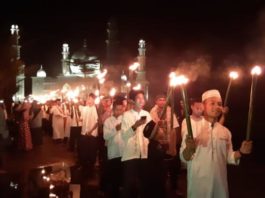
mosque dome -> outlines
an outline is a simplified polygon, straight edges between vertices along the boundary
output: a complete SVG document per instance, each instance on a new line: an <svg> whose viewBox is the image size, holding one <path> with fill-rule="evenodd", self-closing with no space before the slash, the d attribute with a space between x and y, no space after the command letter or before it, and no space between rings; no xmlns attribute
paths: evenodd
<svg viewBox="0 0 265 198"><path fill-rule="evenodd" d="M46 73L43 69L42 64L40 68L37 72L37 77L40 77L45 78L46 77Z"/></svg>
<svg viewBox="0 0 265 198"><path fill-rule="evenodd" d="M88 75L95 75L95 72L99 70L100 68L100 61L98 57L93 54L88 50L87 49L86 40L84 40L84 43L82 48L74 53L73 54L71 57L70 62L70 71L71 75L80 76L84 76L84 72L85 73Z"/></svg>
<svg viewBox="0 0 265 198"><path fill-rule="evenodd" d="M90 61L96 60L99 58L93 54L92 55L92 51L91 53L87 48L86 40L84 40L84 42L83 47L79 50L73 53L73 55L71 57L72 60Z"/></svg>

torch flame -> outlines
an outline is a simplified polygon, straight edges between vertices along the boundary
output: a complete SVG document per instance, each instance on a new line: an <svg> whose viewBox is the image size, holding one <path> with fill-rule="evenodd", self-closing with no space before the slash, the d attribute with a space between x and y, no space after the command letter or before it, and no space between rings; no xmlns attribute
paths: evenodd
<svg viewBox="0 0 265 198"><path fill-rule="evenodd" d="M183 75L177 76L174 74L175 75L171 74L170 75L170 86L174 86L173 87L180 85L187 84L189 80L188 78Z"/></svg>
<svg viewBox="0 0 265 198"><path fill-rule="evenodd" d="M78 103L79 102L77 98L74 98L73 101L74 103Z"/></svg>
<svg viewBox="0 0 265 198"><path fill-rule="evenodd" d="M95 91L95 95L98 96L99 96L99 92L100 93L98 89L96 90Z"/></svg>
<svg viewBox="0 0 265 198"><path fill-rule="evenodd" d="M260 75L261 73L261 67L260 66L256 66L252 68L251 73L253 75Z"/></svg>
<svg viewBox="0 0 265 198"><path fill-rule="evenodd" d="M57 195L53 193L49 193L49 197L51 198L55 197L53 198L59 197Z"/></svg>
<svg viewBox="0 0 265 198"><path fill-rule="evenodd" d="M238 78L239 76L238 72L234 71L232 71L229 73L229 77L234 80Z"/></svg>
<svg viewBox="0 0 265 198"><path fill-rule="evenodd" d="M97 77L99 80L105 77L107 73L107 69L104 69L103 72L99 72L97 76Z"/></svg>
<svg viewBox="0 0 265 198"><path fill-rule="evenodd" d="M52 184L50 184L49 189L54 189L55 186Z"/></svg>
<svg viewBox="0 0 265 198"><path fill-rule="evenodd" d="M121 80L126 81L127 81L127 77L124 73L123 75L122 73Z"/></svg>
<svg viewBox="0 0 265 198"><path fill-rule="evenodd" d="M141 84L138 83L137 85L133 87L133 90L140 90L141 88Z"/></svg>
<svg viewBox="0 0 265 198"><path fill-rule="evenodd" d="M80 91L78 87L74 90L69 90L66 94L66 95L68 99L68 100L72 100L76 98L77 97L78 97Z"/></svg>
<svg viewBox="0 0 265 198"><path fill-rule="evenodd" d="M114 88L112 88L109 93L110 96L113 97L114 97L116 93L116 89Z"/></svg>
<svg viewBox="0 0 265 198"><path fill-rule="evenodd" d="M100 80L99 78L99 83L102 84L105 82L105 78L101 78Z"/></svg>
<svg viewBox="0 0 265 198"><path fill-rule="evenodd" d="M170 80L171 79L175 77L176 77L176 73L175 72L171 72L169 75Z"/></svg>
<svg viewBox="0 0 265 198"><path fill-rule="evenodd" d="M141 65L137 62L135 63L133 63L133 64L129 66L129 70L134 71Z"/></svg>
<svg viewBox="0 0 265 198"><path fill-rule="evenodd" d="M95 103L97 106L100 102L100 97L98 97L100 96L96 97L95 102Z"/></svg>

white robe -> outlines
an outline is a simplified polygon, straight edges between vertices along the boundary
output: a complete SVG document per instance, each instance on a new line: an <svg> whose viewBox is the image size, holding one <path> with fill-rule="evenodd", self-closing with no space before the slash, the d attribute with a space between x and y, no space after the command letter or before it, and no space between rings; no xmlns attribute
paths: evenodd
<svg viewBox="0 0 265 198"><path fill-rule="evenodd" d="M52 119L53 135L53 139L63 139L65 137L64 134L64 122L65 114L64 116L62 108L56 105L51 108L50 113L53 114Z"/></svg>
<svg viewBox="0 0 265 198"><path fill-rule="evenodd" d="M121 130L117 131L116 128L117 125L121 123L121 120L122 116L120 116L117 118L113 116L111 116L105 120L103 130L103 135L106 142L107 148L108 157L109 161L111 159L117 158L122 156L122 153L124 145L123 141L121 137Z"/></svg>
<svg viewBox="0 0 265 198"><path fill-rule="evenodd" d="M149 141L148 139L144 137L143 132L145 126L151 119L150 113L142 109L140 112L136 112L136 111L132 109L128 111L127 111L123 114L122 121L121 129L122 133L122 138L124 142L124 148L122 157L122 161L125 161L133 159L145 159L147 158L148 150L148 145ZM135 131L131 128L135 123L135 122L141 118L141 116L146 116L146 123L138 127Z"/></svg>
<svg viewBox="0 0 265 198"><path fill-rule="evenodd" d="M65 122L64 125L64 137L65 137L69 138L70 136L71 122L72 122L71 119L72 121L71 117L70 112L66 107L64 104L63 111L64 109L64 115L67 116L63 119L65 119L64 122Z"/></svg>
<svg viewBox="0 0 265 198"><path fill-rule="evenodd" d="M98 124L98 116L96 107L95 105L93 106L81 106L79 107L81 114L81 118L83 122L82 123L82 128L81 133L82 135L86 135L87 133L88 132L94 127L97 122ZM97 137L98 135L98 127L91 132L91 134L92 136Z"/></svg>
<svg viewBox="0 0 265 198"><path fill-rule="evenodd" d="M239 165L239 160L235 162L233 147L232 149L231 135L230 131L219 123L217 123L212 127L210 123L203 118L201 121L194 122L191 118L193 133L197 147L195 153L190 161L186 161L183 157L183 151L186 146L185 141L187 133L186 125L183 125L184 138L183 139L180 152L180 157L182 161L187 163L187 169L188 173L187 177L188 183L188 191L187 198L225 198L229 197L227 179L227 163L232 164Z"/></svg>

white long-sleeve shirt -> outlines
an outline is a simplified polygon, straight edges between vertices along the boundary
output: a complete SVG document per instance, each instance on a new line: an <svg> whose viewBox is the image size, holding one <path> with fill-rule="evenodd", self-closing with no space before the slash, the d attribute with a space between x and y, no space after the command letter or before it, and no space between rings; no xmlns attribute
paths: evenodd
<svg viewBox="0 0 265 198"><path fill-rule="evenodd" d="M182 143L180 151L180 157L182 161L187 163L187 167L188 175L187 173L188 187L188 198L225 198L229 197L228 191L227 176L227 164L233 164L238 165L240 162L235 160L233 148L231 140L231 134L229 130L219 123L215 123L213 127L212 127L210 122L206 121L204 118L200 121L195 121L191 120L193 133L194 138L197 146L195 153L190 161L186 161L183 156L183 151L186 147L185 138L187 134L187 128L185 124L182 126L184 134Z"/></svg>
<svg viewBox="0 0 265 198"><path fill-rule="evenodd" d="M121 129L122 131L122 137L124 141L124 148L122 157L122 161L125 161L133 159L146 159L147 157L149 140L148 139L144 137L143 132L145 126L151 119L150 113L142 109L140 112L136 112L136 111L132 109L128 111L127 111L123 114L122 121ZM138 127L135 131L131 128L135 123L135 122L141 118L141 116L146 116L146 123Z"/></svg>
<svg viewBox="0 0 265 198"><path fill-rule="evenodd" d="M112 116L108 118L107 118L104 123L103 130L104 139L105 139L107 147L108 159L112 159L117 158L122 156L122 153L124 145L121 135L121 130L117 131L116 128L117 125L121 123L122 116L120 116L117 118L113 116Z"/></svg>
<svg viewBox="0 0 265 198"><path fill-rule="evenodd" d="M97 122L98 124L98 116L97 111L95 105L93 106L80 106L81 117L82 121L82 128L81 133L82 135L86 135L87 133L88 132L94 127ZM92 136L97 137L98 135L98 128L97 126L91 133Z"/></svg>

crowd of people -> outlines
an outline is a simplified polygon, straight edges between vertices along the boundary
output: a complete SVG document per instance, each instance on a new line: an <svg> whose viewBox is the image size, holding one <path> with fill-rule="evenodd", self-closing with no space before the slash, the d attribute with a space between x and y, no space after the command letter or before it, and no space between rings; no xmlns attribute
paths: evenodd
<svg viewBox="0 0 265 198"><path fill-rule="evenodd" d="M42 144L43 129L52 136L55 143L63 143L68 144L68 150L77 153L78 159L77 164L84 175L89 175L93 174L97 160L100 168L100 192L108 197L141 197L145 198L154 197L166 197L166 186L180 198L184 193L178 189L178 177L182 162L187 169L187 196L199 198L224 198L229 196L227 184L226 163L238 165L242 156L251 152L252 141L243 141L239 150L234 152L231 139L231 133L224 125L225 116L227 109L222 106L222 99L218 90L209 90L203 93L201 99L194 99L190 102L192 113L190 117L193 134L193 137L189 136L187 124L182 110L180 109L178 115L171 108L168 104L167 96L163 94L156 96L154 105L149 112L144 109L146 102L144 92L140 90L132 90L127 98L120 96L113 97L105 96L97 106L95 102L95 96L92 92L85 100L78 103L62 101L60 99L41 105L34 101L30 103L26 101L20 104L15 104L12 108L12 123L6 126L7 114L3 103L0 107L0 127L1 139L6 138L9 131L15 140L18 149L28 151L35 146Z"/></svg>

